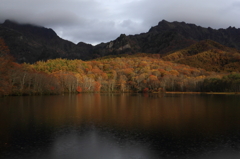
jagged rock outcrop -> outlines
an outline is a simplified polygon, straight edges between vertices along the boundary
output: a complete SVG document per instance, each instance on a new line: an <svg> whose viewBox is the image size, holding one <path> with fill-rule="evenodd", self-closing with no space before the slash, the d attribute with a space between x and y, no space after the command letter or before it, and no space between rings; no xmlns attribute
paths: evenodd
<svg viewBox="0 0 240 159"><path fill-rule="evenodd" d="M163 54L176 51L177 50L185 48L199 41L205 40L209 39L217 42L224 45L238 49L240 49L240 29L236 29L235 27L230 27L226 29L218 29L206 28L198 26L194 24L188 24L184 22L167 22L166 20L162 20L158 25L151 28L147 33L143 33L136 35L131 35L123 37L122 35L115 40L105 44L98 48L107 54L116 53L127 53L125 52L132 53L140 52L149 53L156 53ZM131 46L123 50L119 50L119 45L113 45L115 44L125 44L122 46Z"/></svg>
<svg viewBox="0 0 240 159"><path fill-rule="evenodd" d="M168 54L187 47L200 41L210 39L224 45L238 49L240 49L240 30L234 27L230 27L226 29L216 29L200 27L194 24L188 24L184 22L168 22L165 20L160 21L157 26L151 27L148 32L134 35L128 35L122 34L117 38L107 43L102 43L95 46L81 42L77 44L77 45L69 41L60 38L52 29L26 24L19 24L8 20L1 24L0 25L0 37L4 39L6 43L9 47L12 55L16 58L17 62L27 62L32 63L37 61L57 58L78 59L86 60L100 57L108 55L128 54L143 53Z"/></svg>

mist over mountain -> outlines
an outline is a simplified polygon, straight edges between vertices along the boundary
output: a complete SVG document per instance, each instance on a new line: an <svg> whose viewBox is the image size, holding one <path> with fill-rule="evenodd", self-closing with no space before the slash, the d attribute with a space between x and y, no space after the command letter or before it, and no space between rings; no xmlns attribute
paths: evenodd
<svg viewBox="0 0 240 159"><path fill-rule="evenodd" d="M144 53L148 53L161 54L161 55L174 53L175 51L183 49L203 40L211 40L231 48L240 49L240 28L229 27L226 29L218 29L206 28L192 24L188 24L184 22L170 22L163 20L156 26L150 28L148 32L134 35L128 35L122 34L116 39L106 43L102 43L95 46L82 42L75 44L61 38L51 29L46 28L29 24L21 24L8 20L7 20L2 24L0 24L0 37L4 39L16 61L20 63L26 62L29 63L33 63L40 60L45 60L57 58L76 59L88 60L109 55Z"/></svg>

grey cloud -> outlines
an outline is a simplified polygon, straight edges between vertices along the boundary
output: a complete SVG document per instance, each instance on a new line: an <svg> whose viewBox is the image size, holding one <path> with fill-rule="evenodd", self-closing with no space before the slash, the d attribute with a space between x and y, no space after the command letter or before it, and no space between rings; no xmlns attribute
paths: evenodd
<svg viewBox="0 0 240 159"><path fill-rule="evenodd" d="M131 24L134 23L130 20L129 19L122 21L122 23L120 25L125 28L131 28Z"/></svg>
<svg viewBox="0 0 240 159"><path fill-rule="evenodd" d="M220 9L224 7L223 1L219 0L205 1L207 0L198 1L180 0L182 1L176 0L172 0L165 2L162 0L157 1L153 0L148 0L150 1L140 1L132 4L128 7L128 11L126 12L135 12L135 16L140 15L142 18L144 25L151 24L151 25L158 24L156 23L162 19L164 19L170 21L184 21L190 23L195 23L199 25L203 25L206 27L210 26L213 27L218 27L222 18L221 19L221 15L219 12Z"/></svg>
<svg viewBox="0 0 240 159"><path fill-rule="evenodd" d="M115 28L116 24L112 21L102 21L95 19L94 20L90 20L83 26L78 26L80 25L68 27L66 28L62 27L56 28L57 33L58 32L62 32L62 36L67 38L76 43L80 42L79 41L96 44L100 42L109 41L109 39L113 38L117 36L115 31L117 30Z"/></svg>
<svg viewBox="0 0 240 159"><path fill-rule="evenodd" d="M99 0L20 0L0 0L0 22L2 22L6 19L12 19L24 23L31 23L53 28L57 33L61 37L72 41L76 43L81 41L94 44L114 40L122 33L129 34L137 34L143 32L147 32L151 27L156 25L163 19L170 21L184 21L188 23L193 23L204 27L221 28L225 28L231 25L240 28L240 23L238 19L240 15L240 3L236 0L197 0L193 1L185 0L123 0L119 1L107 0L103 1Z"/></svg>
<svg viewBox="0 0 240 159"><path fill-rule="evenodd" d="M83 23L85 23L85 19L71 12L63 10L50 10L52 11L44 12L35 16L31 21L35 22L33 23L38 23L42 25L55 26L62 26L75 25Z"/></svg>
<svg viewBox="0 0 240 159"><path fill-rule="evenodd" d="M100 13L102 10L97 7L99 5L98 2L91 0L86 1L82 0L79 1L75 0L71 0L67 1L63 0L17 0L19 1L11 0L1 0L4 2L0 2L1 3L5 5L0 5L1 21L5 18L14 19L19 19L20 21L31 22L35 20L36 22L40 23L41 21L45 22L49 21L50 25L54 22L55 18L58 21L62 16L63 20L63 21L67 18L71 19L76 18L75 20L79 20L77 18L78 16L82 17L87 15L88 13L88 18L91 14L91 13L96 15L96 12ZM49 19L53 19L52 23Z"/></svg>

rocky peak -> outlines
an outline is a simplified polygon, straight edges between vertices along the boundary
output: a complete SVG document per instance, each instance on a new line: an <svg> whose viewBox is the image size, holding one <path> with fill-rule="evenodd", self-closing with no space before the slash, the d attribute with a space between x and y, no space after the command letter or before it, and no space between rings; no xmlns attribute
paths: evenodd
<svg viewBox="0 0 240 159"><path fill-rule="evenodd" d="M106 48L113 49L120 51L130 48L131 48L130 42L130 38L124 34L121 34L116 40L109 42L107 46L106 47Z"/></svg>
<svg viewBox="0 0 240 159"><path fill-rule="evenodd" d="M175 21L173 22L169 22L165 20L163 20L159 22L157 26L152 27L149 31L150 32L156 32L158 33L166 31L184 31L194 29L192 28L196 28L198 27L194 24L188 24L184 22L179 22Z"/></svg>
<svg viewBox="0 0 240 159"><path fill-rule="evenodd" d="M83 42L79 42L77 45L77 46L82 47L94 47L90 44L88 44Z"/></svg>
<svg viewBox="0 0 240 159"><path fill-rule="evenodd" d="M118 40L124 40L128 37L124 34L121 34L117 39Z"/></svg>

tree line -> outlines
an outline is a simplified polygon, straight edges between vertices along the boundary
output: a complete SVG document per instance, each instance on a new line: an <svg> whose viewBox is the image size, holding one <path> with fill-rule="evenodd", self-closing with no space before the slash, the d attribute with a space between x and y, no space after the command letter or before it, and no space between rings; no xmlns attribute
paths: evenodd
<svg viewBox="0 0 240 159"><path fill-rule="evenodd" d="M239 91L240 83L240 74L236 73L227 74L223 73L209 72L203 69L196 68L185 65L162 60L159 56L145 56L145 54L140 54L129 56L128 55L121 57L111 57L87 61L77 60L57 59L45 61L39 61L34 64L16 64L9 54L9 51L3 40L0 40L0 94L3 95L16 95L49 94L74 93L87 92L160 92L171 91L196 92L219 91Z"/></svg>

